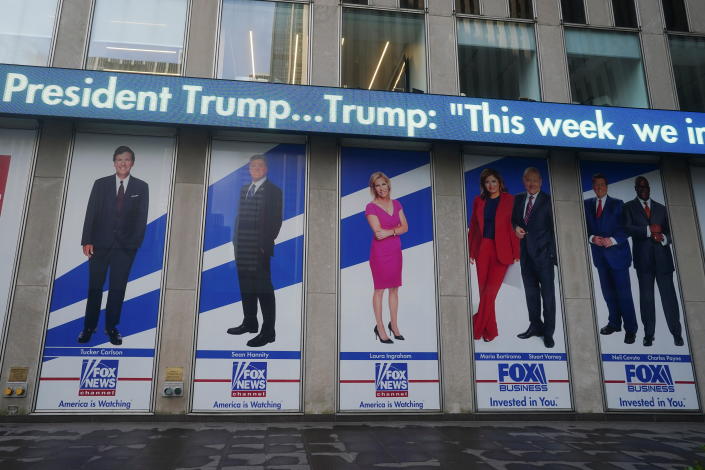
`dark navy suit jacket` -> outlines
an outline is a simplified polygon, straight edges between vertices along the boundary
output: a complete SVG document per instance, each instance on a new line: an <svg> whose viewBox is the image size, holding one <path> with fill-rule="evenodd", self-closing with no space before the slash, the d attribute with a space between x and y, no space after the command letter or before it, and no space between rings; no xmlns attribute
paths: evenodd
<svg viewBox="0 0 705 470"><path fill-rule="evenodd" d="M123 249L138 250L143 240L147 223L149 200L149 191L147 183L131 175L125 193L123 208L119 216L116 212L116 178L115 174L95 180L89 199L83 227L81 245L91 244L98 248L109 248L116 244Z"/></svg>
<svg viewBox="0 0 705 470"><path fill-rule="evenodd" d="M628 236L623 225L623 218L622 213L623 201L607 196L601 217L597 219L596 212L597 199L593 197L584 201L586 222L588 237L595 236L614 238L618 244L607 248L590 243L594 265L598 268L627 269L631 264L631 255L628 242Z"/></svg>
<svg viewBox="0 0 705 470"><path fill-rule="evenodd" d="M522 259L528 256L537 266L544 267L556 264L556 254L554 230L551 197L541 190L536 196L534 204L528 223L524 223L524 209L527 196L526 192L516 195L512 216L512 223L514 227L521 227L528 233L520 242L520 251Z"/></svg>
<svg viewBox="0 0 705 470"><path fill-rule="evenodd" d="M674 272L674 264L670 246L671 242L670 231L666 209L663 205L652 200L650 202L651 218L647 218L642 203L636 198L624 204L623 212L626 231L632 238L634 267L638 271L646 271L662 273ZM657 224L661 226L662 232L666 237L667 242L665 246L647 236L647 227L651 224Z"/></svg>

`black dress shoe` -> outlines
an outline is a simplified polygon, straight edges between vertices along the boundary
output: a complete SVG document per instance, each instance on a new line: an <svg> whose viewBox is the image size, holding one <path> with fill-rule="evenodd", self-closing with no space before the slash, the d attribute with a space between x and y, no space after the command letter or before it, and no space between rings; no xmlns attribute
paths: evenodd
<svg viewBox="0 0 705 470"><path fill-rule="evenodd" d="M552 337L550 336L544 336L543 339L544 344L546 348L553 348L555 345L555 343Z"/></svg>
<svg viewBox="0 0 705 470"><path fill-rule="evenodd" d="M652 346L654 338L646 336L643 340L643 346L648 347Z"/></svg>
<svg viewBox="0 0 705 470"><path fill-rule="evenodd" d="M625 332L624 343L629 344L633 344L635 341L636 337L636 333L631 333L627 332L626 334Z"/></svg>
<svg viewBox="0 0 705 470"><path fill-rule="evenodd" d="M122 345L122 337L117 329L113 328L114 329L106 330L106 334L108 335L110 343L114 345Z"/></svg>
<svg viewBox="0 0 705 470"><path fill-rule="evenodd" d="M89 330L85 329L80 332L80 333L77 339L78 344L79 343L85 343L89 342L91 338L94 331L95 330Z"/></svg>
<svg viewBox="0 0 705 470"><path fill-rule="evenodd" d="M528 326L530 327L524 332L516 335L518 338L523 339L527 339L534 336L543 336L543 332L539 329L532 326Z"/></svg>
<svg viewBox="0 0 705 470"><path fill-rule="evenodd" d="M681 335L680 334L678 335L674 335L674 344L677 346L682 346L684 345L684 341Z"/></svg>
<svg viewBox="0 0 705 470"><path fill-rule="evenodd" d="M258 325L249 325L244 323L236 327L229 328L227 331L228 334L235 335L240 335L246 333L258 333Z"/></svg>
<svg viewBox="0 0 705 470"><path fill-rule="evenodd" d="M608 324L600 329L600 334L605 335L609 335L615 332L620 332L622 328L616 328L609 324Z"/></svg>
<svg viewBox="0 0 705 470"><path fill-rule="evenodd" d="M247 346L252 347L260 347L270 343L274 342L276 336L274 332L268 333L262 332L247 342Z"/></svg>

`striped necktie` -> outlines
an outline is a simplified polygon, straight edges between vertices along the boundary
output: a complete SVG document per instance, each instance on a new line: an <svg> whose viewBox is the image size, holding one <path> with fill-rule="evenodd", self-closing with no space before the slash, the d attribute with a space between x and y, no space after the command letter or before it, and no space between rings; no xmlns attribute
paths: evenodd
<svg viewBox="0 0 705 470"><path fill-rule="evenodd" d="M530 194L529 199L529 200L526 207L524 218L524 223L527 224L531 214L533 207L533 200L535 196Z"/></svg>

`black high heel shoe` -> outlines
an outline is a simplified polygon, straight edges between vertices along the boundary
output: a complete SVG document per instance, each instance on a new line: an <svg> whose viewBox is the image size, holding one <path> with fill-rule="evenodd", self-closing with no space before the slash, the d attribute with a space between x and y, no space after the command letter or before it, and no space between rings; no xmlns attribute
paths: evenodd
<svg viewBox="0 0 705 470"><path fill-rule="evenodd" d="M393 341L389 338L388 338L385 340L380 337L379 334L377 326L375 326L373 330L376 337L381 343L388 344L393 344Z"/></svg>
<svg viewBox="0 0 705 470"><path fill-rule="evenodd" d="M391 335L393 335L394 339L399 340L405 340L404 336L402 335L396 335L393 331L391 326L391 322L389 322L388 327L389 330Z"/></svg>

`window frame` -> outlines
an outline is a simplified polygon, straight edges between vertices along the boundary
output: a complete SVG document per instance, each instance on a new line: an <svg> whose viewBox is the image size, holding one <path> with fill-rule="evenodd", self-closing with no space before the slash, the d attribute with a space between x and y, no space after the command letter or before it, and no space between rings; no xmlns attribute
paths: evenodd
<svg viewBox="0 0 705 470"><path fill-rule="evenodd" d="M572 27L574 25L581 26L585 26L590 24L589 17L589 12L586 6L586 0L575 0L581 2L583 6L583 12L585 19L585 23L577 23L565 20L562 1L559 1L560 25L568 25Z"/></svg>
<svg viewBox="0 0 705 470"><path fill-rule="evenodd" d="M611 0L610 3L611 6L610 11L611 23L616 30L633 31L640 31L641 27L639 3L637 0L624 0L627 1L631 1L634 7L634 11L636 26L620 26L616 25L615 8L615 2L620 0Z"/></svg>
<svg viewBox="0 0 705 470"><path fill-rule="evenodd" d="M338 40L338 46L339 50L338 57L338 88L342 88L343 62L342 40L343 36L343 18L346 9L351 10L359 9L364 10L381 11L408 14L412 14L422 16L424 25L424 52L426 85L426 89L423 94L431 94L431 75L429 69L429 26L427 21L428 9L420 10L413 10L390 7L351 4L349 5L343 5L341 1L338 17L338 29L339 33ZM404 92L398 92L388 91L392 93L406 93ZM457 51L456 53L456 65L457 63ZM456 41L456 50L457 48L457 39Z"/></svg>
<svg viewBox="0 0 705 470"><path fill-rule="evenodd" d="M301 86L310 85L311 79L311 69L312 33L312 15L311 0L257 0L275 3L288 3L308 5L307 11L304 15L308 23L309 36L307 39L307 56L309 59L305 65L306 75L306 80L299 84ZM211 72L211 78L217 79L219 63L218 59L220 55L222 27L223 15L223 7L225 0L218 0L218 13L213 62L213 68ZM233 80L231 79L221 78L224 80Z"/></svg>
<svg viewBox="0 0 705 470"><path fill-rule="evenodd" d="M538 36L538 31L536 25L536 20L532 20L511 18L504 18L500 19L491 17L481 17L478 15L458 14L454 25L456 42L455 47L456 64L457 68L456 81L456 87L458 91L458 96L468 96L461 94L460 85L460 71L459 54L458 25L459 21L466 19L480 21L489 21L509 23L520 23L532 25L535 48L539 99L534 102L544 102L544 94L545 96L541 71L541 49ZM520 100L505 99L511 101L524 101ZM490 98L479 98L482 99L492 99Z"/></svg>
<svg viewBox="0 0 705 470"><path fill-rule="evenodd" d="M671 37L679 37L701 39L705 42L705 34L701 33L686 32L674 31L676 32L667 31L669 32L664 31L664 35L667 39L667 47L666 47L668 59L670 66L669 75L671 79L671 86L677 110L683 112L690 112L688 111L682 111L678 91L675 74L675 69L673 64L673 60L671 52Z"/></svg>
<svg viewBox="0 0 705 470"><path fill-rule="evenodd" d="M570 100L569 104L573 104L581 106L592 106L573 102L570 68L568 62L568 57L566 31L572 29L577 30L581 29L585 30L609 32L620 33L628 33L636 35L639 41L639 48L641 56L642 68L646 96L647 106L643 108L630 106L610 105L600 105L600 107L619 107L629 109L643 109L648 110L653 109L651 103L652 99L649 90L649 74L644 57L644 47L641 35L641 30L633 28L613 27L606 26L584 25L580 24L572 25L562 27L563 45L563 49L565 56L565 69L568 88L568 95Z"/></svg>
<svg viewBox="0 0 705 470"><path fill-rule="evenodd" d="M180 65L180 70L178 75L165 75L172 76L182 77L186 76L186 71L188 59L189 34L191 19L193 0L186 0L186 11L183 38L182 54L183 59ZM89 24L86 32L86 36L83 54L82 69L100 71L99 69L87 69L88 56L91 43L91 39L95 24L95 13L98 0L91 0L91 5L89 15ZM159 75L148 72L120 70L116 73L129 73L151 75ZM102 1L109 1L107 0L99 0ZM219 15L220 18L220 10Z"/></svg>
<svg viewBox="0 0 705 470"><path fill-rule="evenodd" d="M687 31L670 30L666 22L666 18L664 4L664 0L660 0L661 7L660 11L663 19L664 33L671 34L684 34L692 33L691 19L689 13L690 10L689 5L689 0L683 0L683 5L685 13L685 19L686 23Z"/></svg>

